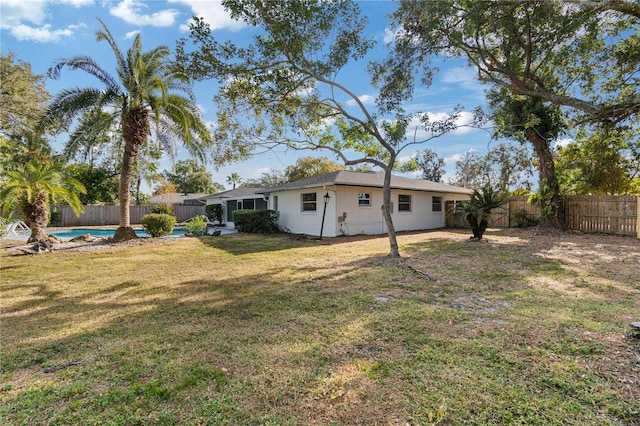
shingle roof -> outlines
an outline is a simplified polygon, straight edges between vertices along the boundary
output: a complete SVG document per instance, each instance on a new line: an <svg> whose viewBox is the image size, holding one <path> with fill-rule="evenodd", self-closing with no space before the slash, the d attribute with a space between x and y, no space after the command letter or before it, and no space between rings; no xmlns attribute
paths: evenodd
<svg viewBox="0 0 640 426"><path fill-rule="evenodd" d="M225 191L214 194L204 196L200 198L200 200L215 199L239 198L246 197L254 196L258 190L264 189L263 188L253 187L241 187L234 189Z"/></svg>
<svg viewBox="0 0 640 426"><path fill-rule="evenodd" d="M291 182L276 186L257 190L256 193L269 193L308 188L326 185L347 186L356 186L382 188L384 183L384 172L358 172L341 170ZM391 182L391 189L398 189L446 193L470 194L474 191L468 189L442 183L434 182L421 179L413 179L392 175Z"/></svg>

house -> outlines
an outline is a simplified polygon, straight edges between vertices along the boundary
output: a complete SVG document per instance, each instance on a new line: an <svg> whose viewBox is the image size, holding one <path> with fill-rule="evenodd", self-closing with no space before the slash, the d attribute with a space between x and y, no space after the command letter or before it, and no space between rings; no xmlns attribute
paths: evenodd
<svg viewBox="0 0 640 426"><path fill-rule="evenodd" d="M151 204L174 205L188 205L203 206L205 205L204 201L199 200L208 194L188 193L164 193L166 194L161 194L151 197L150 202Z"/></svg>
<svg viewBox="0 0 640 426"><path fill-rule="evenodd" d="M279 213L279 226L288 232L319 236L322 228L322 235L327 237L362 234L371 235L385 234L387 230L382 214L384 172L371 172L365 173L341 170L296 181L269 188L256 190L254 194L264 196L268 201L269 208ZM445 226L445 202L452 200L468 200L473 191L467 189L436 182L392 176L391 183L391 208L392 218L396 231L408 231L441 228Z"/></svg>
<svg viewBox="0 0 640 426"><path fill-rule="evenodd" d="M221 192L214 194L201 197L200 200L204 202L208 205L221 204L224 210L225 219L228 226L233 226L233 219L232 212L236 210L264 210L268 208L267 202L262 194L257 194L257 191L264 188L246 187L241 187L236 189Z"/></svg>

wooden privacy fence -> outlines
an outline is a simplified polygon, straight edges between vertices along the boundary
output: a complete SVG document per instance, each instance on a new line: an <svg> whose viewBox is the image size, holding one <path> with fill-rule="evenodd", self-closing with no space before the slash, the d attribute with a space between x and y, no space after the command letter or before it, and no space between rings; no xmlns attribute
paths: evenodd
<svg viewBox="0 0 640 426"><path fill-rule="evenodd" d="M119 206L115 205L86 205L84 212L77 218L69 206L62 205L58 205L53 208L61 213L61 220L58 226L72 227L79 226L94 226L119 225ZM173 212L179 223L195 216L205 214L205 206L176 205L172 205ZM130 207L130 220L131 224L140 224L143 216L152 212L157 205L135 205Z"/></svg>
<svg viewBox="0 0 640 426"><path fill-rule="evenodd" d="M565 221L568 229L586 232L594 232L621 235L627 235L640 237L640 227L638 213L640 209L640 197L634 196L566 196L565 201ZM513 197L502 208L498 209L491 215L490 226L495 227L515 227L523 217L539 220L539 208L527 202L527 197ZM461 215L447 216L447 227L462 226ZM453 202L449 201L446 207L448 213L453 206Z"/></svg>

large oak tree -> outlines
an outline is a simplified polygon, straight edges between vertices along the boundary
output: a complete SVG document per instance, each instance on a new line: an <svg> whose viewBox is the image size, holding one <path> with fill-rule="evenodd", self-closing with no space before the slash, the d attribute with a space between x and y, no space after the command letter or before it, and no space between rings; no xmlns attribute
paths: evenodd
<svg viewBox="0 0 640 426"><path fill-rule="evenodd" d="M199 79L217 78L222 87L216 99L218 106L218 127L215 134L216 141L228 143L228 152L236 154L249 153L258 146L282 146L295 149L326 149L349 166L369 164L384 170L384 181L382 213L390 241L390 257L400 257L390 208L391 204L390 179L399 154L406 148L445 134L455 128L456 113L442 122L431 122L427 114L407 115L401 105L394 108L385 108L381 99L370 109L345 83L345 66L357 61L365 62L375 42L363 35L366 21L355 2L343 1L290 0L278 2L278 6L259 0L228 0L222 2L234 18L243 20L255 28L257 33L250 46L237 46L229 42L215 40L209 26L197 19L191 33L192 51L185 39L179 47L179 59ZM406 137L413 118L424 131L424 137L410 139Z"/></svg>

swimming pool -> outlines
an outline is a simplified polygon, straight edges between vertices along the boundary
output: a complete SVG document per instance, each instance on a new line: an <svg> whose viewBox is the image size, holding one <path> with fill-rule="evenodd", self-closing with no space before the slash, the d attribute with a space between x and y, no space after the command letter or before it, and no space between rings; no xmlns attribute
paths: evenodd
<svg viewBox="0 0 640 426"><path fill-rule="evenodd" d="M52 229L49 234L54 235L66 241L79 236L89 234L92 236L97 237L111 238L115 234L116 228L72 228L74 229L59 230L57 231ZM230 234L238 232L234 229L223 227L216 227L214 228L208 228L208 232L213 232L213 230L220 230L222 234ZM179 237L185 235L185 227L176 227L173 232L166 237ZM137 235L144 238L151 237L141 228L134 228Z"/></svg>
<svg viewBox="0 0 640 426"><path fill-rule="evenodd" d="M100 228L76 228L72 229L48 232L64 240L68 240L83 235L90 234L91 236L98 237L111 238L115 233L116 229ZM182 236L186 233L184 227L176 227L173 232L169 236L173 237ZM141 228L133 228L139 237L151 237Z"/></svg>

